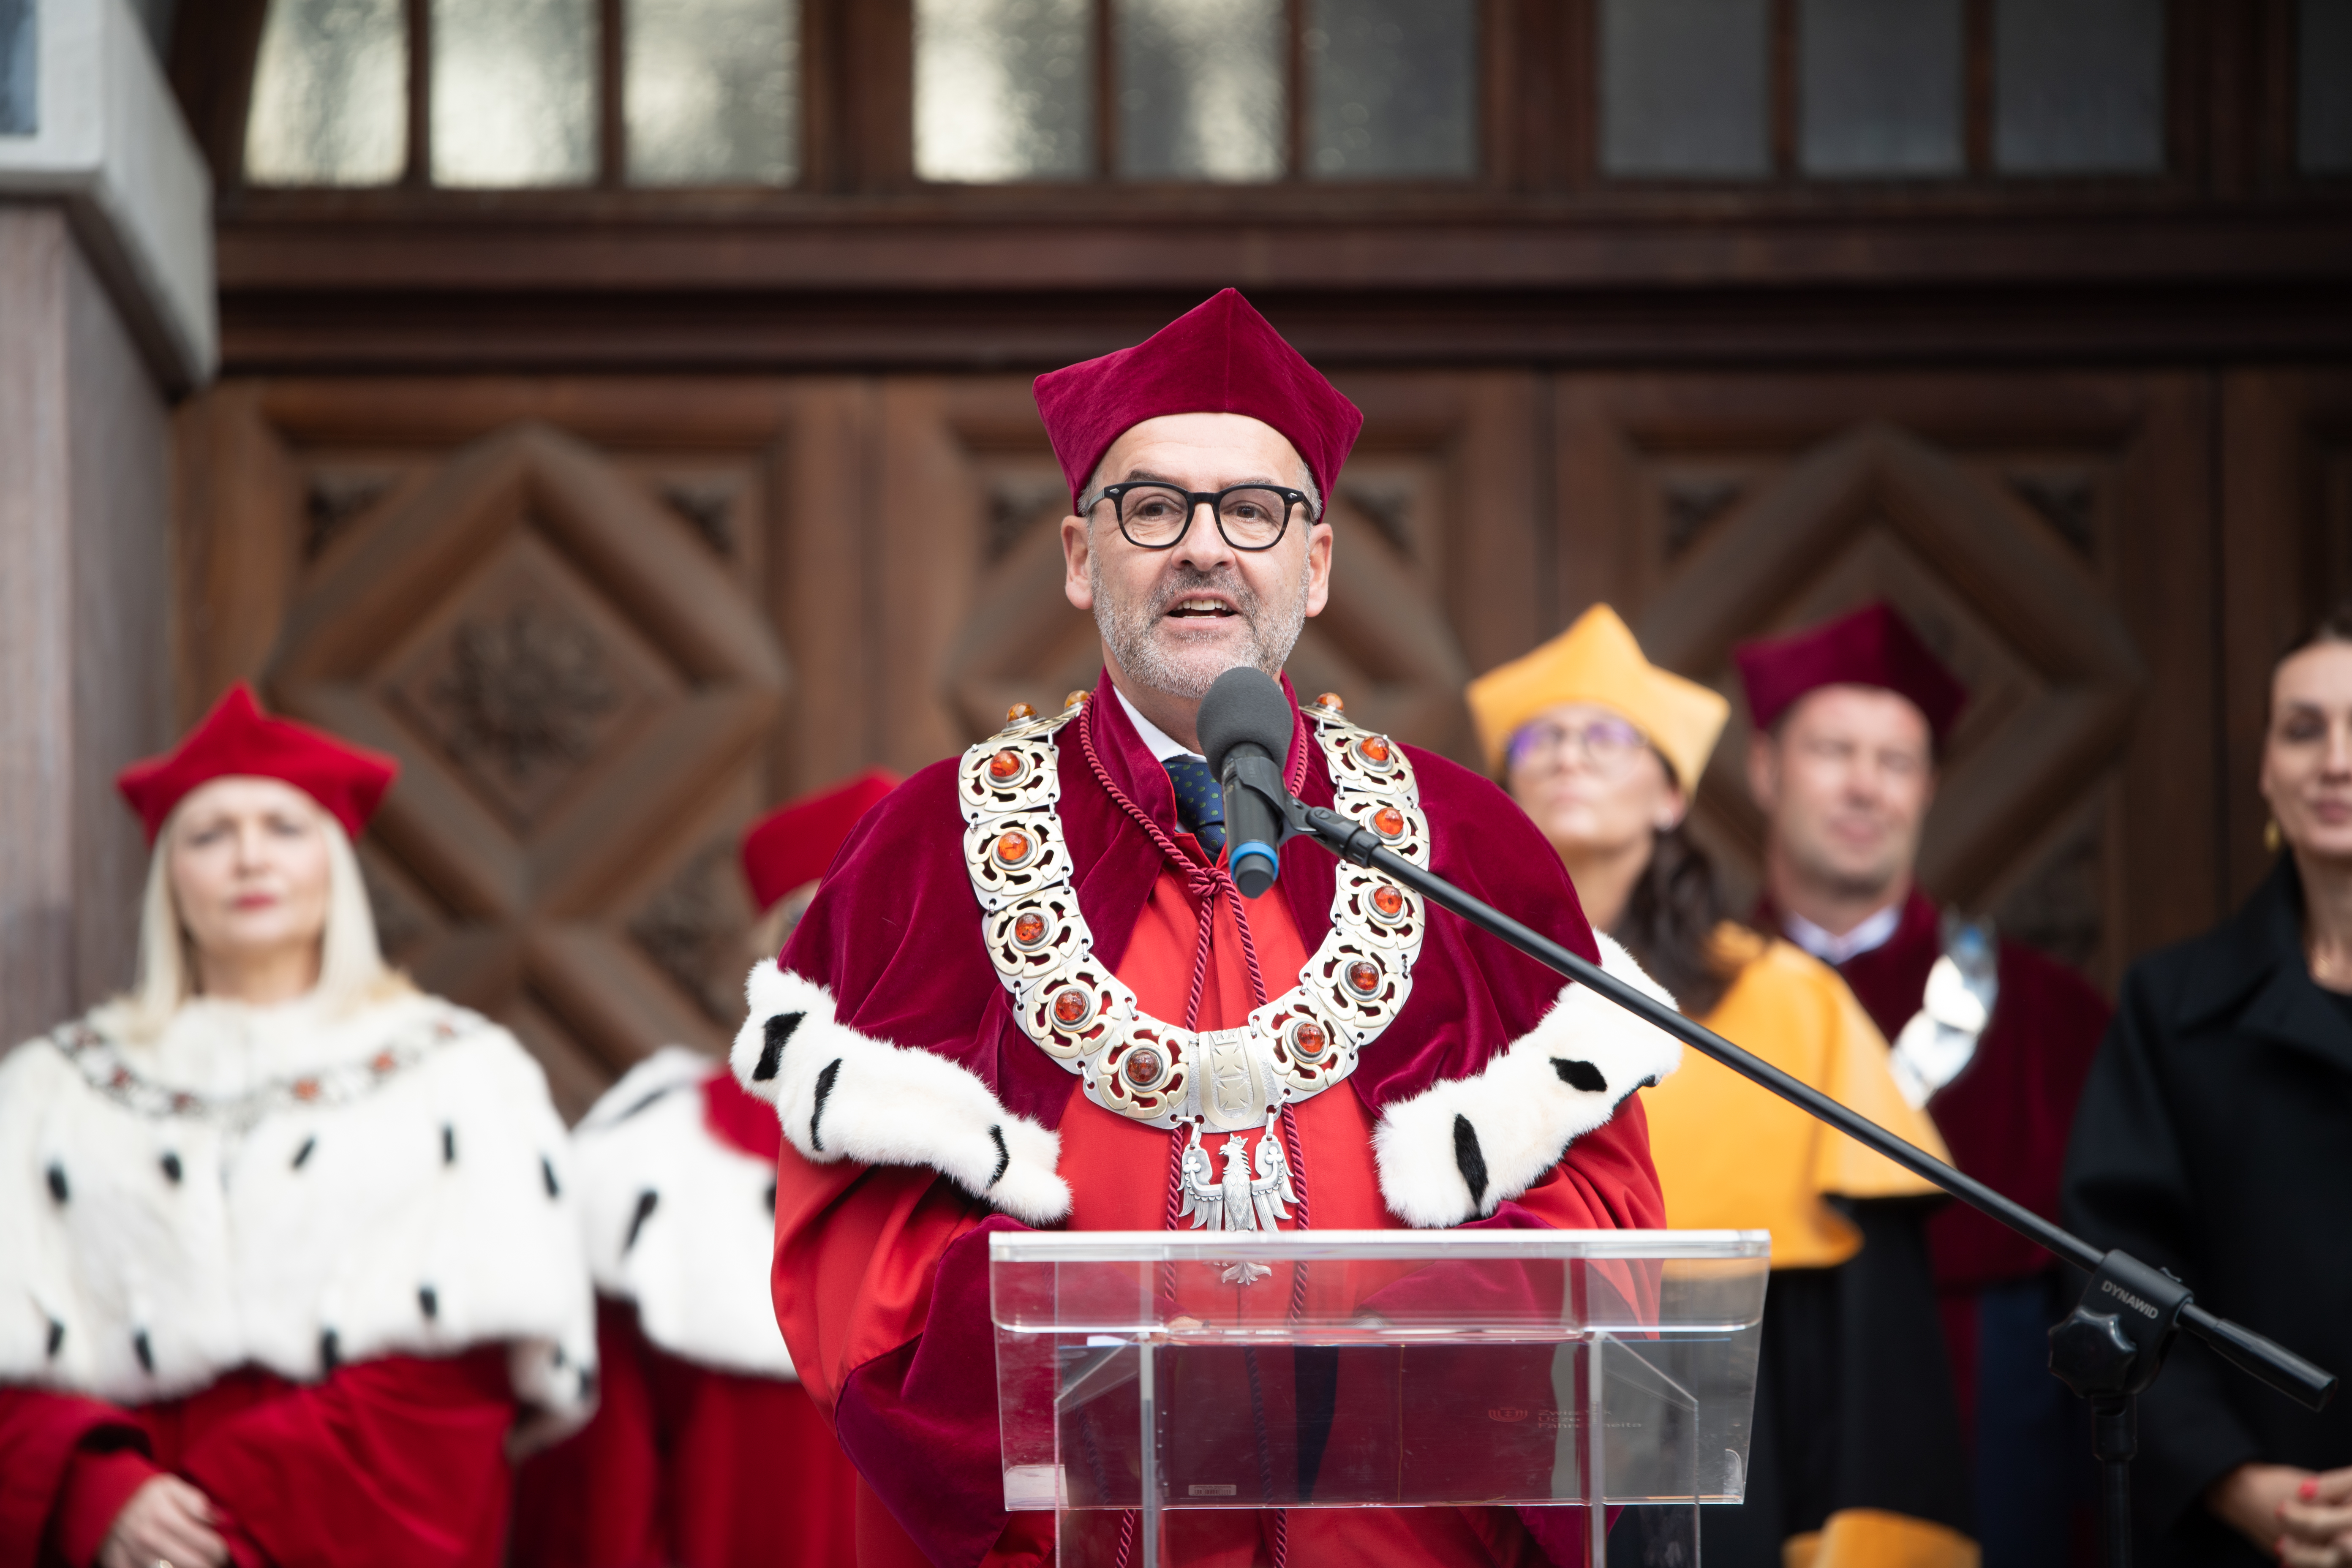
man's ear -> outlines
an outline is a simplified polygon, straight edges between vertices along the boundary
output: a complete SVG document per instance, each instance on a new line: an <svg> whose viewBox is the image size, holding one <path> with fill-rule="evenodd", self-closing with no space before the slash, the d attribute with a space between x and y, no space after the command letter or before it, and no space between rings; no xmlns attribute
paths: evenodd
<svg viewBox="0 0 2352 1568"><path fill-rule="evenodd" d="M1327 521L1318 521L1308 528L1306 567L1307 574L1305 613L1309 618L1318 616L1328 604L1332 554L1335 544L1333 531Z"/></svg>
<svg viewBox="0 0 2352 1568"><path fill-rule="evenodd" d="M1066 561L1065 595L1069 603L1083 613L1093 609L1092 587L1089 572L1091 551L1090 532L1086 520L1072 513L1065 517L1060 527L1061 541Z"/></svg>
<svg viewBox="0 0 2352 1568"><path fill-rule="evenodd" d="M1768 731L1759 731L1750 735L1747 759L1747 776L1751 796L1761 812L1769 818L1776 810L1779 787L1779 760L1777 738Z"/></svg>

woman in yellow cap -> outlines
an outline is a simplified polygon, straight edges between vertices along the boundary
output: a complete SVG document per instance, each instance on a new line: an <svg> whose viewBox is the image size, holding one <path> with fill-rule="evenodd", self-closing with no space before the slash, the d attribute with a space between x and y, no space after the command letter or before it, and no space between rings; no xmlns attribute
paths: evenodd
<svg viewBox="0 0 2352 1568"><path fill-rule="evenodd" d="M1705 1561L1735 1568L1973 1568L1963 1456L1920 1223L1934 1198L1930 1185L1694 1052L1679 1071L1643 1097L1671 1226L1769 1229L1774 1248L1745 1505L1703 1514ZM1561 637L1473 682L1467 693L1491 768L1561 856L1593 928L1615 935L1693 1017L1929 1151L1944 1152L1932 1122L1905 1101L1893 1079L1885 1041L1835 972L1790 944L1727 921L1711 864L1684 826L1691 798L1729 710L1715 691L1650 665L1625 624L1605 605L1588 611ZM1629 1512L1612 1557L1640 1563L1641 1510Z"/></svg>

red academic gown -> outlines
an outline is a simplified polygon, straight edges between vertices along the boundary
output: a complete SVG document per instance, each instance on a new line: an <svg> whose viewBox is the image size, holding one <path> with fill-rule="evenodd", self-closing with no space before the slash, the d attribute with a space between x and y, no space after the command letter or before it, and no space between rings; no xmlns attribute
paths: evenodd
<svg viewBox="0 0 2352 1568"><path fill-rule="evenodd" d="M2046 1328L2065 1312L2055 1258L1992 1220L1954 1202L1930 1217L1928 1240L1962 1417L1973 1433L1980 1527L1990 1560L2007 1554L2006 1531L2045 1538L2072 1503L2050 1479L2085 1465L2086 1441L2072 1428L2064 1392L2046 1374ZM1998 949L1999 993L1990 1020L1964 1070L1932 1097L1927 1107L1959 1168L2054 1222L2060 1218L2060 1180L2078 1100L2112 1009L2076 971L2005 938ZM1889 941L1839 965L1840 973L1890 1042L1920 1008L1930 968L1942 952L1938 907L1915 889ZM2046 1493L2038 1515L2025 1498Z"/></svg>
<svg viewBox="0 0 2352 1568"><path fill-rule="evenodd" d="M780 1151L774 1278L776 1310L802 1376L860 1469L858 1563L1041 1564L1052 1561L1052 1516L1003 1513L988 1299L986 1235L1016 1223L929 1167L809 1159L795 1139ZM887 986L854 1015L858 961L878 952L920 957L922 985L961 986L969 945L982 982L961 993L996 1041L999 1001L959 849L952 763L911 780L860 825L783 956L785 968L833 988L846 1023L894 1035L921 1027ZM1302 1103L1295 1113L1312 1225L1328 1229L1394 1226L1371 1156L1370 1132L1381 1104L1486 1062L1535 1023L1559 985L1547 973L1438 914L1415 972L1416 993L1380 1046L1467 1044L1452 1064L1367 1057L1349 1083ZM1098 952L1154 1016L1183 1019L1201 914L1184 882L1132 823L1111 820L1101 785L1085 772L1075 726L1061 732L1062 807ZM1013 1035L994 1062L998 1093L1059 1123L1059 1173L1072 1190L1070 1228L1159 1229L1166 1214L1171 1136L1099 1109L1025 1037ZM1288 1561L1449 1564L1580 1563L1579 1510L1293 1510ZM1486 897L1597 954L1559 863L1493 787L1438 758L1412 752L1443 875L1488 875ZM1475 1222L1483 1226L1607 1228L1663 1226L1664 1209L1632 1080L1608 1120L1573 1142L1537 1180ZM1295 844L1284 858L1286 893L1250 904L1247 916L1269 992L1284 990L1327 925L1332 872ZM1096 738L1112 779L1171 836L1179 835L1169 781L1125 720L1106 679L1095 696ZM1202 1029L1242 1024L1254 1003L1234 912L1228 899L1216 905L1210 973L1196 1021ZM1240 1565L1273 1560L1264 1516L1191 1515L1181 1541L1183 1562ZM1308 801L1331 797L1301 723L1290 768ZM926 840L949 844L940 866L925 865ZM756 1057L761 1020L757 1005L745 1034ZM1466 858L1449 865L1449 837Z"/></svg>
<svg viewBox="0 0 2352 1568"><path fill-rule="evenodd" d="M398 993L375 1005L337 1007L313 997L263 1009L200 999L183 1007L158 1038L127 1042L110 1035L104 1012L0 1058L0 1298L13 1304L0 1348L24 1369L0 1380L0 1568L84 1568L134 1492L158 1474L176 1473L207 1495L239 1568L497 1568L506 1542L512 1440L576 1422L594 1386L588 1280L566 1189L564 1137L538 1067L502 1028L435 999Z"/></svg>
<svg viewBox="0 0 2352 1568"><path fill-rule="evenodd" d="M782 1360L757 1262L739 1271L719 1250L741 1246L763 1258L771 1205L734 1178L738 1164L754 1172L756 1188L769 1188L781 1139L774 1112L706 1058L676 1049L657 1054L623 1079L584 1119L573 1142L593 1263L599 1268L598 1334L603 1379L598 1412L583 1431L520 1467L510 1563L514 1568L831 1568L854 1563L855 1475L821 1412ZM671 1313L656 1312L650 1331L635 1294L650 1288L675 1303L679 1295L740 1286L757 1301L767 1344L725 1343L709 1314L681 1333ZM651 1280L621 1266L662 1239L654 1227L683 1221L698 1232L659 1257ZM677 1148L688 1138L708 1147Z"/></svg>
<svg viewBox="0 0 2352 1568"><path fill-rule="evenodd" d="M341 1368L320 1384L297 1385L260 1369L241 1369L192 1395L132 1409L19 1386L0 1386L0 1568L90 1563L121 1510L147 1480L167 1471L192 1480L221 1510L221 1531L238 1566L318 1564L495 1568L500 1560L509 1475L503 1446L517 1414L502 1348L490 1345L441 1361L398 1355Z"/></svg>

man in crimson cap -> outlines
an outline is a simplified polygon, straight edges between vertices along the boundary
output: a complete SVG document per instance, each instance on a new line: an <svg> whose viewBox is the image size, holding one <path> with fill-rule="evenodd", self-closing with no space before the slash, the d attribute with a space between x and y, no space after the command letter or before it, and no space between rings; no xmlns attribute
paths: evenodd
<svg viewBox="0 0 2352 1568"><path fill-rule="evenodd" d="M1227 874L1220 795L1194 733L1201 699L1218 674L1245 665L1278 678L1305 619L1324 608L1335 539L1325 511L1360 414L1229 289L1136 347L1039 377L1035 397L1073 496L1062 530L1067 596L1097 617L1106 667L1097 686L1043 717L1017 706L1001 733L917 774L858 822L779 962L754 970L733 1066L781 1114L773 1293L793 1363L860 1472L859 1563L1043 1563L1054 1556L1053 1515L1005 1512L987 1264L990 1236L1025 1226L1089 1229L1658 1226L1663 1211L1635 1088L1674 1069L1676 1046L1377 875L1293 843L1270 895L1244 902ZM1302 710L1292 694L1286 780L1304 799L1353 813L1398 848L1579 951L1637 975L1622 951L1592 935L1558 858L1494 785L1458 766L1355 726L1332 695ZM1581 1563L1576 1510L1255 1510L1271 1474L1314 1480L1311 1456L1197 1455L1172 1485L1223 1488L1236 1510L1171 1515L1164 1563ZM1279 1323L1296 1303L1347 1310L1340 1273L1216 1284L1197 1310ZM1330 1411L1331 1389L1276 1354L1253 1359L1255 1381L1192 1391L1225 1410ZM1477 1407L1550 1397L1546 1387L1463 1391Z"/></svg>
<svg viewBox="0 0 2352 1568"><path fill-rule="evenodd" d="M153 845L132 992L13 1050L0 1065L0 1563L194 1568L358 1562L495 1568L506 1546L511 1455L570 1430L594 1403L595 1355L591 1297L562 1129L540 1068L505 1028L415 988L383 963L352 844L393 782L393 760L264 712L240 685L172 752L125 769L118 783Z"/></svg>
<svg viewBox="0 0 2352 1568"><path fill-rule="evenodd" d="M2055 1221L2064 1150L2082 1086L2110 1014L2104 998L2073 970L1933 902L1914 879L1918 843L1936 792L1937 759L1969 699L1966 689L1894 608L1876 602L1822 626L1736 650L1755 723L1748 770L1752 793L1767 816L1766 894L1758 920L1836 966L1891 1043L1897 1083L1934 1119L1960 1168ZM1989 1564L2063 1564L2089 1463L2065 1389L2047 1374L2046 1329L2070 1310L2055 1259L1992 1221L1954 1203L1927 1219L1926 1235L1961 1417L1971 1435L1977 1530Z"/></svg>
<svg viewBox="0 0 2352 1568"><path fill-rule="evenodd" d="M604 1374L601 1408L585 1429L521 1469L510 1562L517 1568L778 1568L839 1563L854 1553L855 1474L798 1378L773 1312L767 1269L780 1136L774 1110L742 1091L723 1064L680 1045L655 1050L605 1093L575 1128L572 1145L590 1265L598 1287L598 1342ZM877 768L780 806L745 831L740 855L757 917L749 937L752 958L774 952L855 823L898 784L895 774Z"/></svg>

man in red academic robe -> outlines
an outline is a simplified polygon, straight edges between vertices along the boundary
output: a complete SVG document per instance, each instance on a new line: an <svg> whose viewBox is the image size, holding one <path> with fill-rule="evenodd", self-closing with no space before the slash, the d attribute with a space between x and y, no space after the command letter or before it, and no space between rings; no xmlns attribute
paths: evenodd
<svg viewBox="0 0 2352 1568"><path fill-rule="evenodd" d="M518 1568L820 1568L853 1560L854 1471L798 1379L775 1319L767 1283L780 1132L773 1109L742 1091L723 1064L676 1045L648 1056L604 1095L573 1131L573 1163L598 1302L603 1402L586 1429L521 1468L510 1562ZM819 878L854 824L898 782L878 768L780 807L745 833L740 856L755 909L754 952L773 952L814 896Z"/></svg>
<svg viewBox="0 0 2352 1568"><path fill-rule="evenodd" d="M1877 603L1816 628L1737 650L1755 727L1748 764L1751 789L1768 818L1765 905L1759 921L1835 965L1890 1042L1898 1084L1933 1117L1960 1169L2056 1221L2062 1165L2077 1100L2110 1013L2105 999L2074 971L1938 906L1915 885L1915 855L1935 791L1937 757L1967 700L1966 689L1894 609ZM1929 1218L1927 1235L1960 1408L1972 1427L1979 1533L1990 1568L2063 1563L2089 1458L2068 1394L2047 1372L2046 1328L2070 1310L2056 1259L1993 1221L1954 1203Z"/></svg>
<svg viewBox="0 0 2352 1568"><path fill-rule="evenodd" d="M1042 1563L1052 1556L1052 1516L1005 1513L986 1264L989 1235L1013 1226L1157 1230L1202 1210L1200 1174L1228 1151L1291 1179L1262 1215L1287 1226L1657 1226L1663 1211L1635 1089L1679 1060L1674 1043L1384 879L1294 842L1272 894L1245 902L1224 874L1222 805L1193 733L1200 699L1218 673L1244 664L1277 674L1306 617L1323 608L1334 539L1322 510L1362 416L1230 289L1134 348L1040 377L1036 398L1074 498L1063 527L1068 597L1097 618L1107 667L1099 685L1044 718L1018 707L1000 735L916 775L858 824L780 962L755 969L735 1070L782 1115L773 1293L794 1363L860 1472L859 1563ZM1355 815L1398 848L1589 956L1601 953L1557 858L1495 787L1464 769L1352 725L1329 696L1295 713L1285 775L1302 798ZM1575 1509L1187 1514L1178 1562L1581 1563Z"/></svg>

